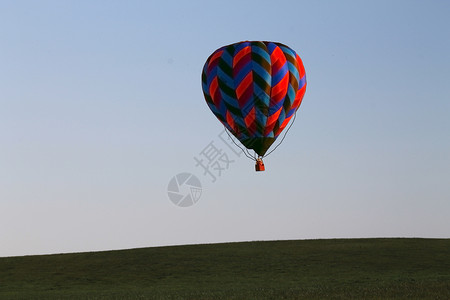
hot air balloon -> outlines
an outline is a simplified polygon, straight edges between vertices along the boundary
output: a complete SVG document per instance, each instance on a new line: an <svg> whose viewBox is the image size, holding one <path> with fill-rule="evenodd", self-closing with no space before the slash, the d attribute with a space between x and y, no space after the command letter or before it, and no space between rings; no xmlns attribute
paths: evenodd
<svg viewBox="0 0 450 300"><path fill-rule="evenodd" d="M222 47L213 52L206 61L202 73L202 87L205 99L212 112L225 127L245 148L254 150L255 154L249 157L256 161L256 171L264 170L262 159L266 154L269 148L287 126L301 104L306 88L306 80L304 67L302 61L297 53L287 46L277 42L261 41L244 41Z"/></svg>

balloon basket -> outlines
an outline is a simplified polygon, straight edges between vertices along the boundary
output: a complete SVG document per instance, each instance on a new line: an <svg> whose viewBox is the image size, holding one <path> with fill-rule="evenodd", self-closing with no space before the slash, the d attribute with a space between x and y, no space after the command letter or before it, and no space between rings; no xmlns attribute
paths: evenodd
<svg viewBox="0 0 450 300"><path fill-rule="evenodd" d="M265 167L263 161L260 159L259 158L256 162L255 166L255 170L258 171L265 171Z"/></svg>

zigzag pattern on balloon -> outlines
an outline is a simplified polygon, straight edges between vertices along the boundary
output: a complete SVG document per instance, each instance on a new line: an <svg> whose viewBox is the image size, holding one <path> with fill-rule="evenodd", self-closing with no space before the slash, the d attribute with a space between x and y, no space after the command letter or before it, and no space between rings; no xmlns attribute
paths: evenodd
<svg viewBox="0 0 450 300"><path fill-rule="evenodd" d="M202 72L202 88L207 103L214 114L235 137L246 147L254 150L262 157L270 146L284 129L300 105L306 88L306 79L303 64L296 52L283 44L271 42L246 41L229 45L218 49L207 59Z"/></svg>

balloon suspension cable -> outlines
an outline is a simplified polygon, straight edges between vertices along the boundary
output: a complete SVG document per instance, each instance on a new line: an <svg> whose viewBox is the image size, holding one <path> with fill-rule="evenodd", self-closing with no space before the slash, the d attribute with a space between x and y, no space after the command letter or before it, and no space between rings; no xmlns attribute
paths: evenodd
<svg viewBox="0 0 450 300"><path fill-rule="evenodd" d="M256 157L256 154L254 154L255 157L253 157L251 153L246 149L242 148L239 144L237 144L231 136L227 128L225 126L225 132L226 132L230 139L236 146L240 148L245 155L246 156L250 159L254 160L255 161L257 160Z"/></svg>
<svg viewBox="0 0 450 300"><path fill-rule="evenodd" d="M294 115L294 116L292 121L287 129L284 134L280 142L268 153L261 157L261 158L266 157L269 155L279 147L285 138L291 127L295 121L296 115L297 112L295 110Z"/></svg>
<svg viewBox="0 0 450 300"><path fill-rule="evenodd" d="M245 149L241 147L238 143L236 143L230 134L227 128L224 125L225 131L230 139L237 147L241 149L244 154L250 159L254 160L255 161L261 160L269 155L279 147L284 140L287 134L294 123L295 121L297 112L295 112L293 118L285 132L281 140L271 151L266 154L262 156L261 155L257 155L255 151L252 155L249 151L249 150L245 148Z"/></svg>

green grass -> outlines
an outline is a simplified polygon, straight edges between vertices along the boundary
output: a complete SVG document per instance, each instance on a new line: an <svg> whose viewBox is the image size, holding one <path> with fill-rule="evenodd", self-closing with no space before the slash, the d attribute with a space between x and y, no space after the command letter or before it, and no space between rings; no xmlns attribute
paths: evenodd
<svg viewBox="0 0 450 300"><path fill-rule="evenodd" d="M116 251L0 258L0 299L284 299L450 299L450 239L334 239L330 240L309 240L213 244L147 248Z"/></svg>

